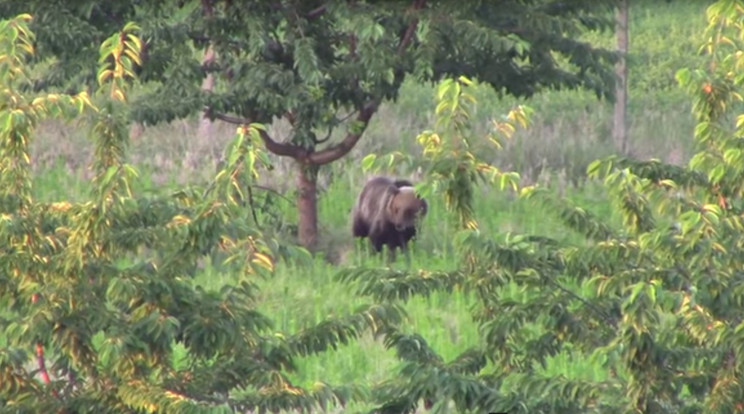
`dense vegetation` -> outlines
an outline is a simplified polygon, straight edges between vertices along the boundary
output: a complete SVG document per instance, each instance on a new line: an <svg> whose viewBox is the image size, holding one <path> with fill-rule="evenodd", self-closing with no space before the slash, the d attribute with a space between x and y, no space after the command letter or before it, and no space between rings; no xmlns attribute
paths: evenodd
<svg viewBox="0 0 744 414"><path fill-rule="evenodd" d="M729 76L740 63L739 2L720 1L710 11L710 29L726 27L708 55L695 53L705 36L705 4L651 5L633 5L631 86L634 152L642 161L609 157L608 109L583 92L549 91L527 100L501 99L464 79L439 84L436 101L424 86L406 83L395 106L385 107L366 132L376 138L356 148L350 161L321 176L320 210L327 256L307 257L284 241L297 219L287 201L271 192L246 193L256 181L284 193L283 164L261 152L260 125L248 125L211 146L225 145L225 161L215 176L214 163L172 161L196 150L181 142L180 124L151 129L127 148L123 118L129 107L114 97L139 93L123 83L136 70L124 61L104 60L99 73L121 66L93 97L54 95L31 103L40 110L3 118L3 256L0 260L4 335L0 340L0 396L9 412L69 411L124 412L202 412L250 407L295 407L324 412L323 403L348 402L346 410L404 411L417 405L453 412L739 412L744 394L736 379L740 371L741 275L741 151L733 125L741 79ZM399 264L390 269L357 254L348 239L347 213L364 173L358 163L371 152L363 167L407 174L418 169L433 208L409 269ZM94 147L78 138L51 141L44 115L74 117L81 112L92 116ZM32 102L12 86L22 82L20 58L3 82L18 102ZM31 378L40 365L29 357L38 342L48 362L49 381ZM25 39L22 21L4 26L5 39ZM120 56L121 51L117 33L101 50L104 56ZM44 162L44 154L67 148L67 155ZM510 111L509 106L527 102L536 111ZM509 113L505 121L492 125L487 120ZM646 160L655 153L673 164ZM90 153L94 158L92 173L84 169ZM385 138L393 130L402 141ZM387 159L403 161L388 169ZM35 164L23 162L30 151ZM505 147L501 151L486 136Z"/></svg>
<svg viewBox="0 0 744 414"><path fill-rule="evenodd" d="M45 0L0 3L0 14L33 13L40 18L30 26L39 33L39 56L48 66L30 82L35 90L75 89L93 83L93 55L86 50L109 32L116 22L136 21L141 25L147 59L138 77L144 82L129 111L133 120L150 125L196 114L238 125L282 120L289 129L280 134L265 129L259 132L268 152L292 160L297 192L297 240L311 251L317 247L317 178L320 170L346 156L355 147L382 104L397 98L404 81L431 82L450 76L464 75L476 78L499 92L526 98L545 88L586 89L603 98L612 90L612 51L578 39L583 32L611 28L613 0L575 0L570 3L557 3L551 0L452 3L422 0L397 3L289 2L194 0L184 2L115 4L93 0L86 0L78 4L61 4L53 11ZM74 43L62 39L73 37Z"/></svg>

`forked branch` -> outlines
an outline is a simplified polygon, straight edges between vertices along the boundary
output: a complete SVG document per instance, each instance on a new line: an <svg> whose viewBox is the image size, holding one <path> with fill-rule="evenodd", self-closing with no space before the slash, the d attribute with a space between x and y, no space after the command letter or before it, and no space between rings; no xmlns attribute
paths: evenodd
<svg viewBox="0 0 744 414"><path fill-rule="evenodd" d="M378 109L382 101L382 97L375 97L356 110L358 114L355 121L357 123L341 142L321 151L315 152L291 143L279 142L274 139L265 131L260 130L260 136L269 151L276 155L290 157L302 163L317 165L327 164L335 161L344 156L354 148L366 129L372 117ZM397 55L402 55L411 43L419 22L419 18L413 17L401 38L397 51ZM217 119L234 124L249 124L253 121L249 118L238 117L209 111L210 115ZM416 11L422 9L426 3L426 0L415 0L409 11ZM404 73L401 69L395 73L396 81L402 81ZM325 11L325 5L316 10L321 14Z"/></svg>

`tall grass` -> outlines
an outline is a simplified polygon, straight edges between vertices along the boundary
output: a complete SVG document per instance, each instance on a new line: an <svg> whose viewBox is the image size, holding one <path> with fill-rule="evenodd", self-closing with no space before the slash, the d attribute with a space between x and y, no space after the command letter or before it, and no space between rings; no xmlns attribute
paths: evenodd
<svg viewBox="0 0 744 414"><path fill-rule="evenodd" d="M340 267L347 265L380 265L379 260L358 254L348 236L348 212L354 193L356 178L333 181L320 199L319 208L320 220L323 225L323 240L330 246L338 247L333 260L319 255L310 266L280 263L276 274L267 280L257 280L260 290L260 310L273 318L277 330L287 333L294 333L332 316L344 316L369 301L353 295L348 286L336 282L333 277ZM420 333L445 359L453 358L465 349L479 344L478 328L470 318L469 309L475 302L461 291L410 300L405 308L409 316L408 331ZM299 384L308 385L320 380L336 383L374 383L388 377L397 366L393 353L384 349L380 343L369 335L359 341L343 347L339 351L308 357L298 363L299 369L294 378ZM553 236L566 241L579 243L583 240L577 235L564 231L558 220L530 203L483 188L482 197L477 200L476 209L482 230L498 236L513 232ZM448 236L453 231L447 226L448 218L440 203L433 202L422 232L412 251L413 268L452 270L458 265ZM44 174L37 175L34 186L37 197L44 199L82 199L87 191L87 180L80 174L68 174L65 166L58 166ZM234 282L238 276L206 261L195 282L209 289L217 289L224 284ZM583 192L568 194L577 202L594 206L596 215L608 215L601 187L589 183ZM557 356L554 369L561 373L573 364L566 361L567 355ZM144 178L135 186L134 191L153 191L150 180ZM290 212L292 207L288 202L283 208Z"/></svg>

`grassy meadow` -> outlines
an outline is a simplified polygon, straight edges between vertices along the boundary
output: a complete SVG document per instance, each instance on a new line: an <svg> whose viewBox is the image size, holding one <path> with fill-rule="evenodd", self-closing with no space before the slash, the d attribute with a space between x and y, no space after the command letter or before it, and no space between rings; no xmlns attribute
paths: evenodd
<svg viewBox="0 0 744 414"><path fill-rule="evenodd" d="M320 171L319 218L321 250L310 266L291 266L282 262L272 279L259 281L262 291L261 310L274 319L278 331L294 332L334 314L342 316L367 301L354 296L350 288L334 281L334 274L343 266L358 264L362 259L355 251L349 228L349 213L355 197L366 177L358 161L367 154L399 150L419 154L415 136L433 125L434 86L406 83L398 101L382 107L360 143L347 158ZM533 124L527 131L520 131L501 152L484 146L483 155L501 168L520 172L525 184L541 183L601 216L614 221L601 184L584 180L585 167L595 159L614 153L611 135L612 104L597 101L592 93L571 91L547 91L529 99L501 97L486 88L477 88L477 133L485 133L490 119L501 116L516 104L526 104L534 108ZM629 109L631 155L642 159L655 158L674 163L686 163L693 150L693 121L688 97L675 86L674 72L683 66L696 66L701 59L697 51L706 22L704 11L708 1L632 3L631 10L630 100ZM205 183L213 176L224 146L233 137L234 127L215 123L212 140L199 139L195 118L147 128L131 138L130 159L140 173L135 192L167 192L184 185ZM34 144L35 196L42 200L75 200L86 196L90 174L87 167L93 148L83 131L76 126L48 123L39 128ZM410 301L406 306L410 319L409 329L422 335L447 360L481 340L469 314L470 299L459 291ZM309 385L320 380L332 383L372 383L394 375L397 364L393 354L371 337L363 337L357 342L328 353L299 361L298 384ZM477 200L477 215L482 231L501 239L511 233L541 234L580 244L583 239L567 230L545 209L496 190L484 187ZM442 200L434 198L413 255L413 265L434 269L453 269L458 259L451 251L451 233ZM297 223L293 204L294 172L289 160L273 158L277 168L263 174L262 183L288 198L278 207L286 224ZM586 359L576 360L562 353L545 370L546 375L562 374L571 377L600 378L607 374ZM219 272L207 263L196 282L216 289L236 276ZM614 45L613 34L588 34L589 39L605 45ZM287 128L277 122L271 132L281 138ZM409 171L402 170L388 173L417 177Z"/></svg>

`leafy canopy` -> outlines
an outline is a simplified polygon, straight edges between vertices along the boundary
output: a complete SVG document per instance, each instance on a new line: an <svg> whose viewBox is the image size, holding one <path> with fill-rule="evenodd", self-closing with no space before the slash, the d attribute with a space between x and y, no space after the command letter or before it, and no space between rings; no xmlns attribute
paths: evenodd
<svg viewBox="0 0 744 414"><path fill-rule="evenodd" d="M461 191L439 193L464 228L454 240L461 263L450 271L371 269L345 269L337 276L357 289L357 293L385 303L397 303L438 291L466 290L477 300L472 314L481 331L481 343L447 362L418 334L406 334L392 326L386 333L386 346L396 350L403 364L398 377L378 387L374 393L382 413L414 412L420 402L440 412L585 413L730 413L744 410L744 388L739 380L744 364L742 261L744 257L741 140L744 124L735 104L742 99L744 52L744 2L732 0L718 0L707 9L709 40L702 49L710 64L705 68L680 70L676 78L692 97L699 151L685 167L666 165L656 160L642 161L613 157L595 161L588 169L588 176L602 180L622 221L615 226L537 186L521 188L520 196L544 204L547 210L563 218L568 228L585 235L585 243L570 246L547 238L520 234L481 234L468 218L477 159L455 132L466 118L455 112L440 110L438 115L444 119L436 133L425 133L427 145L447 147L447 156L438 164L439 151L426 150L425 176L435 182L456 180ZM593 363L598 372L560 375L545 370L550 360L560 354L574 364ZM438 109L455 107L447 96L456 89L452 80L440 84ZM457 108L466 108L473 100L465 93L459 93ZM366 159L372 169L396 156Z"/></svg>
<svg viewBox="0 0 744 414"><path fill-rule="evenodd" d="M372 328L378 329L401 319L397 306L375 305L361 306L355 313L324 321L292 335L274 331L271 319L257 311L255 277L269 277L278 259L302 259L297 250L280 246L265 234L239 201L267 160L259 135L260 123L239 127L224 166L208 189L188 188L168 196L143 196L132 192L130 183L138 178L136 169L126 163L128 96L142 49L138 25L128 24L101 43L97 78L101 85L95 93L30 95L21 90L28 81L27 59L33 54L34 34L29 27L30 15L0 21L0 164L0 412L202 413L291 410L317 412L365 395L363 386L319 384L309 390L293 385L287 377L298 357L332 350ZM95 149L90 197L85 202L40 203L32 198L29 147L36 124L47 117L88 120ZM205 289L192 279L204 257L222 258L218 263L236 279L220 289Z"/></svg>
<svg viewBox="0 0 744 414"><path fill-rule="evenodd" d="M285 137L258 131L269 153L294 159L298 165L299 242L312 249L317 241L317 177L320 167L344 157L356 146L381 104L396 99L406 78L427 82L464 75L492 86L497 92L528 97L543 88L587 88L601 97L612 95L614 53L577 40L583 32L613 27L612 8L617 0L577 0L559 3L552 0L454 3L422 0L403 2L282 2L211 0L192 0L176 2L132 2L125 6L90 0L73 5L59 4L63 12L54 11L43 0L13 1L0 3L0 13L31 12L47 24L32 27L52 39L37 71L35 88L93 85L90 55L77 53L83 49L58 47L67 36L94 41L109 32L112 22L136 21L143 29L145 57L140 75L143 84L138 88L129 114L132 120L149 125L199 114L238 125L255 123L270 124L279 118L291 125ZM80 27L68 28L69 21L81 21Z"/></svg>
<svg viewBox="0 0 744 414"><path fill-rule="evenodd" d="M142 30L146 55L138 77L149 86L135 97L131 116L140 122L153 123L184 117L208 107L212 116L239 123L250 121L269 123L276 117L288 119L293 125L291 137L275 137L267 143L269 151L322 164L341 157L355 144L379 103L396 98L401 84L407 75L423 81L436 81L445 77L463 75L491 85L499 92L528 97L542 88L589 88L602 97L611 96L613 53L576 39L584 30L603 30L613 27L612 0L472 2L416 1L387 3L306 1L300 2L228 1L132 2L125 4L94 1L50 5L45 1L8 1L0 5L0 15L28 12L35 16L31 28L38 33L39 57L46 64L33 79L35 87L77 88L81 83L93 88L95 81L92 47L129 20L137 21ZM335 149L319 155L301 151L334 142L325 140L330 131L346 123L347 139L327 147ZM222 80L213 91L201 90L201 81L210 72ZM201 61L208 47L217 52L214 62Z"/></svg>

